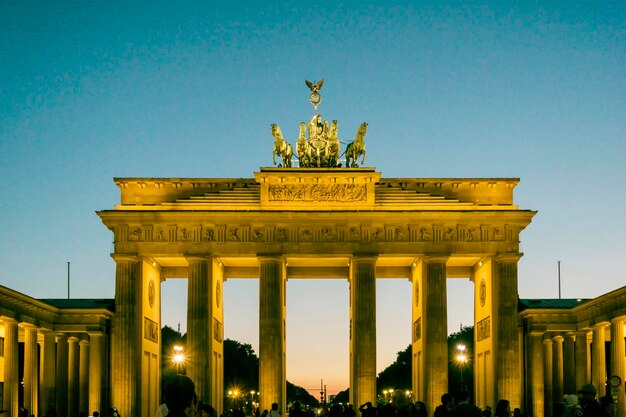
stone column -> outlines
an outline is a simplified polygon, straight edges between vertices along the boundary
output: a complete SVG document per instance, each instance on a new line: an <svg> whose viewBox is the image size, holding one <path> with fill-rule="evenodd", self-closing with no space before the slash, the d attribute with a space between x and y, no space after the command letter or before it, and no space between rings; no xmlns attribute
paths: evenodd
<svg viewBox="0 0 626 417"><path fill-rule="evenodd" d="M259 336L259 377L260 407L264 409L270 409L271 404L275 402L279 404L281 414L286 415L286 388L285 355L286 336L285 329L286 325L285 320L285 267L281 256L259 256L260 273L259 294L260 321Z"/></svg>
<svg viewBox="0 0 626 417"><path fill-rule="evenodd" d="M89 333L90 342L89 349L89 392L88 411L90 414L94 411L105 412L106 405L104 401L106 396L103 392L104 387L107 385L102 383L104 374L103 369L103 360L105 355L104 339L102 333L98 332L93 333Z"/></svg>
<svg viewBox="0 0 626 417"><path fill-rule="evenodd" d="M77 416L79 412L79 368L80 364L79 349L79 339L73 336L68 338L68 389L67 393L68 399L68 416Z"/></svg>
<svg viewBox="0 0 626 417"><path fill-rule="evenodd" d="M494 318L492 322L494 327L494 336L496 342L495 351L495 381L497 385L495 398L510 400L511 409L521 406L521 393L522 379L520 366L521 360L519 337L518 292L517 264L520 257L519 253L518 254L502 255L494 258L495 263L494 267L495 275L493 282L494 290Z"/></svg>
<svg viewBox="0 0 626 417"><path fill-rule="evenodd" d="M617 416L624 417L626 414L626 398L624 386L626 381L625 344L625 334L624 327L626 323L626 317L622 317L611 320L611 364L612 374L621 377L622 385L618 388L617 403Z"/></svg>
<svg viewBox="0 0 626 417"><path fill-rule="evenodd" d="M552 340L547 337L543 340L544 346L544 396L545 400L544 405L544 416L552 416L552 401L551 401L553 397L552 393L553 373L553 355Z"/></svg>
<svg viewBox="0 0 626 417"><path fill-rule="evenodd" d="M113 371L111 375L112 400L111 405L116 407L122 416L139 416L141 408L140 372L141 360L141 330L140 267L138 258L134 256L126 256L115 254L112 256L116 262L115 304L116 312L113 322L111 364Z"/></svg>
<svg viewBox="0 0 626 417"><path fill-rule="evenodd" d="M527 343L529 351L527 357L527 367L529 374L528 382L529 390L529 394L527 411L530 410L533 417L544 417L544 373L543 336L543 332L532 332L527 335Z"/></svg>
<svg viewBox="0 0 626 417"><path fill-rule="evenodd" d="M553 354L552 358L553 364L553 369L552 390L553 394L552 401L557 402L562 400L563 392L563 338L560 334L553 337L553 342L552 346L553 350Z"/></svg>
<svg viewBox="0 0 626 417"><path fill-rule="evenodd" d="M69 351L67 334L58 334L56 338L57 347L56 360L56 409L59 417L64 417L68 416L68 371L69 367L68 362L68 355Z"/></svg>
<svg viewBox="0 0 626 417"><path fill-rule="evenodd" d="M198 398L211 398L211 351L207 351L207 347L210 346L212 322L211 310L212 302L212 280L211 259L207 257L186 257L189 264L188 271L188 300L187 323L187 339L186 348L187 362L186 366L187 374L195 383Z"/></svg>
<svg viewBox="0 0 626 417"><path fill-rule="evenodd" d="M40 379L40 400L39 415L44 415L47 410L55 407L55 389L56 367L56 354L55 335L50 331L43 331L43 342L41 356Z"/></svg>
<svg viewBox="0 0 626 417"><path fill-rule="evenodd" d="M350 342L350 402L354 404L355 408L367 402L376 403L376 284L375 269L377 256L355 256L351 259L350 276L350 317L351 321Z"/></svg>
<svg viewBox="0 0 626 417"><path fill-rule="evenodd" d="M37 327L27 324L22 324L24 331L24 407L28 410L30 414L35 414L38 410L39 389L38 380L38 361L39 357L38 352Z"/></svg>
<svg viewBox="0 0 626 417"><path fill-rule="evenodd" d="M89 361L90 347L89 342L85 340L81 340L79 343L79 397L78 406L79 412L86 411L90 413L95 410L89 410Z"/></svg>
<svg viewBox="0 0 626 417"><path fill-rule="evenodd" d="M5 333L4 344L4 376L3 409L8 411L7 417L18 417L18 376L19 372L18 349L18 325L16 321L10 318L3 317Z"/></svg>
<svg viewBox="0 0 626 417"><path fill-rule="evenodd" d="M575 333L576 337L575 344L575 392L582 388L583 385L590 383L590 377L588 371L588 352L587 331L579 331Z"/></svg>
<svg viewBox="0 0 626 417"><path fill-rule="evenodd" d="M447 314L446 257L428 257L423 260L424 268L421 291L423 292L422 325L424 380L424 401L428 410L433 410L440 402L440 398L448 389L448 356L447 333Z"/></svg>
<svg viewBox="0 0 626 417"><path fill-rule="evenodd" d="M563 390L565 394L576 394L578 389L576 387L576 377L575 354L575 334L569 333L564 336L563 351Z"/></svg>
<svg viewBox="0 0 626 417"><path fill-rule="evenodd" d="M596 387L597 393L597 399L605 395L606 395L606 375L605 328L609 325L606 321L593 326L592 357L592 384Z"/></svg>

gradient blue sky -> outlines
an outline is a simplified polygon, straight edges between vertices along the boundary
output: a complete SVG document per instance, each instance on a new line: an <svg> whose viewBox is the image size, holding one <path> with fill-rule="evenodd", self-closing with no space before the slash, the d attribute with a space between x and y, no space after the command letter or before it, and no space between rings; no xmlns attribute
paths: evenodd
<svg viewBox="0 0 626 417"><path fill-rule="evenodd" d="M312 111L304 79L326 79L320 111L326 118L339 120L340 138L350 141L361 121L369 122L367 163L388 177L521 177L515 196L521 208L540 211L522 237L523 258L518 266L521 298L557 297L557 259L562 261L562 297L593 297L625 285L626 75L626 8L622 1L472 2L421 1L393 2L202 2L0 1L0 284L36 297L66 297L66 261L72 261L72 295L76 297L114 297L114 263L110 258L112 234L103 226L94 211L112 208L120 199L112 177L251 177L260 166L271 166L272 139L268 127L276 121L293 143L300 121L308 120ZM317 387L323 377L331 393L348 385L348 286L346 281L292 281L288 282L288 379L306 387ZM407 280L387 280L378 282L378 369L386 367L410 341L410 293ZM225 335L258 347L258 281L233 279L225 284ZM470 281L448 279L450 331L472 321ZM163 323L185 327L185 280L167 280Z"/></svg>

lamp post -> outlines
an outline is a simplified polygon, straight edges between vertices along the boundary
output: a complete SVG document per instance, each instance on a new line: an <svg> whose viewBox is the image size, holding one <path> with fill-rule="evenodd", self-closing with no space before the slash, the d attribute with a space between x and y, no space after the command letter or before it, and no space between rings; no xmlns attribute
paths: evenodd
<svg viewBox="0 0 626 417"><path fill-rule="evenodd" d="M173 347L173 351L172 360L176 367L177 374L181 375L181 368L185 361L185 356L182 345L174 345Z"/></svg>
<svg viewBox="0 0 626 417"><path fill-rule="evenodd" d="M463 344L458 344L456 347L457 352L456 353L455 359L458 364L459 364L460 370L460 389L463 389L463 368L465 364L468 360L468 355L466 351L467 350L465 345Z"/></svg>

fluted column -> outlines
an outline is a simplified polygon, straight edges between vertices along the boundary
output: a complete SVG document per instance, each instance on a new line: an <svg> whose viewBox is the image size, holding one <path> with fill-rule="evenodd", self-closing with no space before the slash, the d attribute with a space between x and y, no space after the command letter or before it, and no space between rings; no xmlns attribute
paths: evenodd
<svg viewBox="0 0 626 417"><path fill-rule="evenodd" d="M140 311L141 307L140 290L140 267L137 257L133 256L116 255L112 255L116 263L115 307L116 313L113 321L112 338L112 367L115 372L111 372L112 401L111 405L115 406L122 416L139 416L141 408L140 382L139 384L141 360L141 322Z"/></svg>
<svg viewBox="0 0 626 417"><path fill-rule="evenodd" d="M4 380L3 403L3 409L8 411L7 417L18 417L18 384L19 380L18 376L19 372L18 351L18 325L16 321L10 318L3 318L5 332L4 345Z"/></svg>
<svg viewBox="0 0 626 417"><path fill-rule="evenodd" d="M552 358L553 364L552 393L553 391L552 401L555 402L561 401L563 394L563 343L564 337L557 335L552 338L553 342L552 346L553 350L553 354Z"/></svg>
<svg viewBox="0 0 626 417"><path fill-rule="evenodd" d="M34 325L23 324L24 332L24 406L32 414L36 413L38 409L39 388L38 381L38 352L37 329Z"/></svg>
<svg viewBox="0 0 626 417"><path fill-rule="evenodd" d="M585 384L590 383L590 376L588 372L588 352L587 331L576 331L575 350L575 382L576 393Z"/></svg>
<svg viewBox="0 0 626 417"><path fill-rule="evenodd" d="M495 353L495 364L496 398L509 400L512 409L521 406L521 391L522 381L520 365L521 356L519 342L518 287L517 265L520 255L516 254L497 256L495 260L495 276L493 281L494 289L494 318L492 322L494 327L494 337L497 342Z"/></svg>
<svg viewBox="0 0 626 417"><path fill-rule="evenodd" d="M424 400L428 410L433 410L440 402L441 397L448 389L448 356L447 333L447 313L446 268L447 257L428 257L423 260L424 267L421 291L424 293L422 298L424 302L423 309L422 324L424 381Z"/></svg>
<svg viewBox="0 0 626 417"><path fill-rule="evenodd" d="M259 260L260 272L259 295L260 320L259 327L259 374L260 408L269 410L273 401L279 404L281 414L286 415L286 385L285 354L286 336L285 329L286 325L285 318L285 267L282 258L278 256L260 256Z"/></svg>
<svg viewBox="0 0 626 417"><path fill-rule="evenodd" d="M551 399L554 397L552 395L553 391L552 387L553 381L553 355L552 340L547 337L543 340L544 346L544 397L547 401L544 401L544 416L552 416L552 403Z"/></svg>
<svg viewBox="0 0 626 417"><path fill-rule="evenodd" d="M626 323L626 317L622 317L611 320L611 367L613 375L617 375L621 378L622 384L617 391L617 416L622 417L626 416L626 398L624 386L626 380L625 343L625 332L624 327Z"/></svg>
<svg viewBox="0 0 626 417"><path fill-rule="evenodd" d="M355 256L351 259L350 278L350 313L351 324L350 347L350 401L357 406L367 402L376 402L376 284L375 269L377 256Z"/></svg>
<svg viewBox="0 0 626 417"><path fill-rule="evenodd" d="M210 379L212 374L210 368L212 351L206 351L213 336L211 331L212 325L211 307L212 303L211 259L202 257L186 257L189 264L188 271L188 300L187 323L187 375L195 382L196 392L199 398L211 398L211 383Z"/></svg>
<svg viewBox="0 0 626 417"><path fill-rule="evenodd" d="M609 323L603 322L593 326L592 357L592 383L596 388L598 398L606 395L606 373L605 330Z"/></svg>
<svg viewBox="0 0 626 417"><path fill-rule="evenodd" d="M94 333L89 333L90 342L89 347L89 371L88 375L89 381L89 392L88 411L90 414L94 411L105 411L104 406L105 408L104 400L106 397L103 392L103 388L107 385L102 382L104 374L103 369L103 362L105 349L104 346L104 339L102 333L96 332Z"/></svg>
<svg viewBox="0 0 626 417"><path fill-rule="evenodd" d="M529 388L528 409L530 409L532 417L544 417L544 371L543 338L543 332L532 332L527 335L527 343L529 350L527 361L527 366L529 373L529 379L528 384Z"/></svg>
<svg viewBox="0 0 626 417"><path fill-rule="evenodd" d="M94 410L88 410L89 402L89 361L90 347L89 342L85 340L81 340L79 343L79 397L78 406L79 412L85 411L89 412Z"/></svg>
<svg viewBox="0 0 626 417"><path fill-rule="evenodd" d="M79 339L73 336L68 338L68 393L67 391L68 399L68 412L69 416L77 416L79 412L79 368L80 364L79 349Z"/></svg>
<svg viewBox="0 0 626 417"><path fill-rule="evenodd" d="M55 407L55 396L56 360L56 355L55 336L53 332L49 331L43 331L43 341L41 354L40 377L40 400L39 415L44 415L47 410Z"/></svg>
<svg viewBox="0 0 626 417"><path fill-rule="evenodd" d="M575 348L575 334L569 333L564 336L563 349L563 392L566 394L574 394L577 392L576 383Z"/></svg>
<svg viewBox="0 0 626 417"><path fill-rule="evenodd" d="M59 417L68 417L68 371L69 367L68 362L69 356L68 337L64 334L58 334L56 337L57 350L56 355L56 409Z"/></svg>

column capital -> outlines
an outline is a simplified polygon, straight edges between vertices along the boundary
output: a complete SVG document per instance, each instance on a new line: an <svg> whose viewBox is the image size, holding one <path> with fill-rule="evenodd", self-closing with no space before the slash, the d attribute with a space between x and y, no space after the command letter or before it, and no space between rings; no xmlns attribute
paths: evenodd
<svg viewBox="0 0 626 417"><path fill-rule="evenodd" d="M79 341L79 345L82 346L89 346L90 342L87 340L82 339L80 340Z"/></svg>
<svg viewBox="0 0 626 417"><path fill-rule="evenodd" d="M521 258L524 255L521 253L506 253L502 254L497 254L492 258L497 262L518 262Z"/></svg>
<svg viewBox="0 0 626 417"><path fill-rule="evenodd" d="M55 332L55 337L56 341L63 340L68 341L68 336L66 333L62 333L58 332L56 334Z"/></svg>
<svg viewBox="0 0 626 417"><path fill-rule="evenodd" d="M422 260L425 264L436 263L447 263L447 262L450 257L451 256L441 255L430 255L426 254L423 258L422 256Z"/></svg>
<svg viewBox="0 0 626 417"><path fill-rule="evenodd" d="M611 322L605 321L597 323L596 323L591 326L593 330L606 328L607 327L611 324L609 323Z"/></svg>
<svg viewBox="0 0 626 417"><path fill-rule="evenodd" d="M72 335L68 337L68 342L74 343L79 342L80 342L80 339L77 337Z"/></svg>
<svg viewBox="0 0 626 417"><path fill-rule="evenodd" d="M558 334L556 335L552 338L553 340L554 341L559 342L563 342L564 339L562 335Z"/></svg>
<svg viewBox="0 0 626 417"><path fill-rule="evenodd" d="M139 260L139 255L135 254L112 253L110 255L116 263L137 263Z"/></svg>
<svg viewBox="0 0 626 417"><path fill-rule="evenodd" d="M611 319L610 323L613 325L617 325L622 324L622 325L626 324L626 316L622 316L620 317L616 317Z"/></svg>
<svg viewBox="0 0 626 417"><path fill-rule="evenodd" d="M0 321L6 323L18 323L17 320L11 317L5 316L0 316Z"/></svg>
<svg viewBox="0 0 626 417"><path fill-rule="evenodd" d="M31 330L35 329L35 330L39 327L35 325L27 322L20 322L18 326L26 330L27 329Z"/></svg>
<svg viewBox="0 0 626 417"><path fill-rule="evenodd" d="M353 253L351 257L350 258L350 263L352 263L352 261L365 262L376 262L379 256L378 254L366 253Z"/></svg>
<svg viewBox="0 0 626 417"><path fill-rule="evenodd" d="M572 332L567 332L569 333L565 333L564 338L570 340L575 340L576 338L576 333Z"/></svg>
<svg viewBox="0 0 626 417"><path fill-rule="evenodd" d="M259 262L281 262L285 259L283 254L263 253L258 253L256 257Z"/></svg>
<svg viewBox="0 0 626 417"><path fill-rule="evenodd" d="M546 345L551 345L553 342L549 335L546 335L543 341L543 344Z"/></svg>

